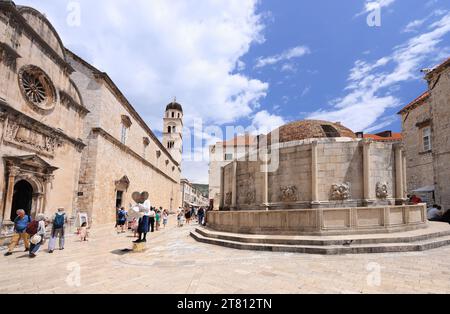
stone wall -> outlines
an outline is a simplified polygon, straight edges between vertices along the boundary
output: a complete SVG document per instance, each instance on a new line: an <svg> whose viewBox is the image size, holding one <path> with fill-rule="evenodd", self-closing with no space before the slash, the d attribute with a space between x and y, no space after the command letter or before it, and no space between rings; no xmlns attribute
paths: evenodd
<svg viewBox="0 0 450 314"><path fill-rule="evenodd" d="M430 98L432 103L432 136L433 146L434 168L434 180L436 183L436 201L446 209L450 209L450 69L448 66L440 73L436 74L435 80L438 80L436 86L434 81L430 84L432 89Z"/></svg>
<svg viewBox="0 0 450 314"><path fill-rule="evenodd" d="M405 148L407 168L407 190L410 192L423 187L434 185L433 157L432 152L425 152L423 146L422 131L419 125L426 121L431 121L431 104L430 99L425 99L422 103L413 110L406 112L402 115L403 126L402 131L403 137L403 141Z"/></svg>
<svg viewBox="0 0 450 314"><path fill-rule="evenodd" d="M312 139L302 141L285 143L272 147L272 153L278 151L279 162L278 167L267 174L268 188L266 197L266 175L261 161L250 161L248 156L237 161L237 175L234 179L234 162L224 167L224 207L238 210L263 209L270 208L271 210L282 209L327 208L364 206L387 205L403 202L405 191L397 191L397 180L403 185L405 180L403 174L403 169L397 171L396 158L397 144L391 143L363 141L354 139L333 140L327 139L314 139L314 145ZM234 180L236 180L237 196L236 204L231 203L232 197ZM366 173L364 167L366 153L369 166ZM399 167L403 168L403 158L399 157ZM318 152L313 160L313 150ZM313 163L316 169L313 175Z"/></svg>
<svg viewBox="0 0 450 314"><path fill-rule="evenodd" d="M332 235L399 232L427 227L426 206L422 204L413 206L392 206L361 208L342 208L293 210L289 211L284 210L262 211L239 211L225 212L211 211L207 213L207 227L217 231L244 234L289 235Z"/></svg>

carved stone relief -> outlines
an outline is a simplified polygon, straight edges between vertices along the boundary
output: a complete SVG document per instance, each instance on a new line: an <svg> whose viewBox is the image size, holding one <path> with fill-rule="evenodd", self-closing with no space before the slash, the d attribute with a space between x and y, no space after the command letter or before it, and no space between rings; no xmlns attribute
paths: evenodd
<svg viewBox="0 0 450 314"><path fill-rule="evenodd" d="M350 188L350 183L345 183L341 184L336 184L332 185L330 199L333 200L341 201L350 199L351 195Z"/></svg>
<svg viewBox="0 0 450 314"><path fill-rule="evenodd" d="M281 193L281 197L280 197L282 202L294 202L298 201L298 191L296 186L286 186L280 188Z"/></svg>
<svg viewBox="0 0 450 314"><path fill-rule="evenodd" d="M388 184L384 182L378 182L376 185L376 194L377 198L381 199L385 199L388 198L389 194L388 189Z"/></svg>
<svg viewBox="0 0 450 314"><path fill-rule="evenodd" d="M9 120L6 129L4 141L17 145L24 148L30 149L39 153L53 156L56 148L62 146L62 141L56 137L43 134L37 131L24 126L17 122Z"/></svg>
<svg viewBox="0 0 450 314"><path fill-rule="evenodd" d="M226 193L225 201L225 205L227 206L231 206L232 204L232 192L227 192L229 193Z"/></svg>

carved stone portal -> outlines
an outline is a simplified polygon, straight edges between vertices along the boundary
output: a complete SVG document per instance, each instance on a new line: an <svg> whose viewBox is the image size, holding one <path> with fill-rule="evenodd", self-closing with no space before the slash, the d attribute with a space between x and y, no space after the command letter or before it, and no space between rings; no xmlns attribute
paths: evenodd
<svg viewBox="0 0 450 314"><path fill-rule="evenodd" d="M377 198L381 199L385 199L388 198L389 194L388 189L388 185L387 183L379 182L376 185L376 194Z"/></svg>
<svg viewBox="0 0 450 314"><path fill-rule="evenodd" d="M282 187L280 188L281 192L281 201L284 202L294 202L298 201L298 191L296 186L285 186L287 187Z"/></svg>
<svg viewBox="0 0 450 314"><path fill-rule="evenodd" d="M351 195L350 190L350 183L345 183L341 184L336 184L332 185L331 194L331 200L342 201L350 199Z"/></svg>

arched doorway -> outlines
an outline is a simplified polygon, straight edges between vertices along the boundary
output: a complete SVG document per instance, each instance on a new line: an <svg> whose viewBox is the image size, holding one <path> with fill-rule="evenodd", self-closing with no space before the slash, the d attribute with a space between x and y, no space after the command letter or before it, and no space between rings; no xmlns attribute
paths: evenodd
<svg viewBox="0 0 450 314"><path fill-rule="evenodd" d="M12 204L11 211L11 220L13 221L17 216L16 212L19 208L25 210L27 215L31 214L32 207L33 193L33 187L29 182L25 180L21 180L16 183L14 187L14 191Z"/></svg>

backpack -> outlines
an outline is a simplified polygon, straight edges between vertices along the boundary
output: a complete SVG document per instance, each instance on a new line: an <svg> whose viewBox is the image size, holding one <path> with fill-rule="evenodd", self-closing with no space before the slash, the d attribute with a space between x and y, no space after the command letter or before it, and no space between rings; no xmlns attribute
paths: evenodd
<svg viewBox="0 0 450 314"><path fill-rule="evenodd" d="M126 219L126 212L122 210L121 209L118 213L118 217L120 221L122 221Z"/></svg>
<svg viewBox="0 0 450 314"><path fill-rule="evenodd" d="M37 234L39 226L39 222L37 221L33 221L28 224L26 229L26 233L32 236L36 234Z"/></svg>
<svg viewBox="0 0 450 314"><path fill-rule="evenodd" d="M65 214L60 215L58 214L57 213L53 223L53 227L56 229L62 228L64 226L65 220Z"/></svg>

